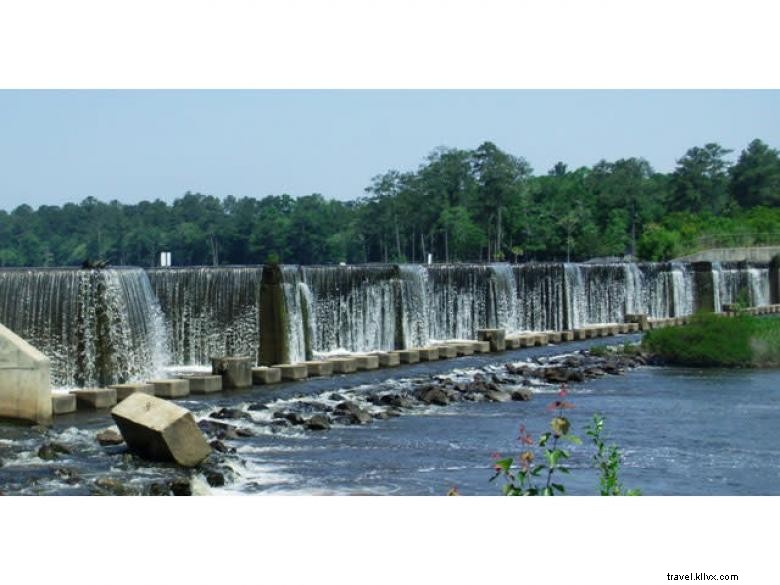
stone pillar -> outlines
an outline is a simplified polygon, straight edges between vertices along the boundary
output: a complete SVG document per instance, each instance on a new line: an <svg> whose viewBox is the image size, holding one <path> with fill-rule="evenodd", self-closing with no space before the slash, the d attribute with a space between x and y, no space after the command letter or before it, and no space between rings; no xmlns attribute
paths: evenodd
<svg viewBox="0 0 780 585"><path fill-rule="evenodd" d="M289 358L287 317L283 286L283 277L281 267L277 264L266 264L263 269L260 296L260 346L258 359L259 365L270 366L276 364L289 363Z"/></svg>
<svg viewBox="0 0 780 585"><path fill-rule="evenodd" d="M711 262L695 262L691 264L694 274L695 307L697 312L715 312L715 284Z"/></svg>
<svg viewBox="0 0 780 585"><path fill-rule="evenodd" d="M771 259L769 266L770 303L771 304L780 304L780 255L776 255Z"/></svg>

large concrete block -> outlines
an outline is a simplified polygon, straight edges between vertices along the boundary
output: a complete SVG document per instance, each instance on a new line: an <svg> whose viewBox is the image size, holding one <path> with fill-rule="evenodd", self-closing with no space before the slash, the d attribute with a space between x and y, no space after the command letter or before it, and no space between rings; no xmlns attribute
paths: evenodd
<svg viewBox="0 0 780 585"><path fill-rule="evenodd" d="M507 349L519 349L521 346L521 337L517 336L506 337L506 345Z"/></svg>
<svg viewBox="0 0 780 585"><path fill-rule="evenodd" d="M464 356L473 355L474 351L474 346L472 342L467 342L463 343L455 343L452 345L456 348L458 356Z"/></svg>
<svg viewBox="0 0 780 585"><path fill-rule="evenodd" d="M489 353L491 350L491 345L489 341L477 341L473 343L474 353Z"/></svg>
<svg viewBox="0 0 780 585"><path fill-rule="evenodd" d="M535 335L531 334L526 334L519 336L520 347L523 348L533 347L535 344Z"/></svg>
<svg viewBox="0 0 780 585"><path fill-rule="evenodd" d="M379 360L378 356L374 355L360 355L355 357L357 365L357 369L362 371L378 369L379 367Z"/></svg>
<svg viewBox="0 0 780 585"><path fill-rule="evenodd" d="M555 332L551 332L547 333L549 343L551 343L555 344L560 343L562 338L560 332L554 331Z"/></svg>
<svg viewBox="0 0 780 585"><path fill-rule="evenodd" d="M308 376L308 368L306 364L302 363L298 363L294 364L277 364L272 367L280 369L282 379L292 381L306 379Z"/></svg>
<svg viewBox="0 0 780 585"><path fill-rule="evenodd" d="M607 335L613 336L618 334L620 332L619 327L618 325L610 325L604 328L607 330Z"/></svg>
<svg viewBox="0 0 780 585"><path fill-rule="evenodd" d="M480 341L488 341L492 352L503 351L506 349L506 333L504 329L477 329L477 339Z"/></svg>
<svg viewBox="0 0 780 585"><path fill-rule="evenodd" d="M263 366L261 367L251 368L253 383L257 385L262 385L275 384L281 382L281 369L274 367L267 367Z"/></svg>
<svg viewBox="0 0 780 585"><path fill-rule="evenodd" d="M629 323L637 323L640 330L644 331L649 329L649 319L647 314L626 314L624 320Z"/></svg>
<svg viewBox="0 0 780 585"><path fill-rule="evenodd" d="M572 330L565 330L561 332L561 341L564 342L569 342L574 341L575 337L575 332Z"/></svg>
<svg viewBox="0 0 780 585"><path fill-rule="evenodd" d="M589 335L588 328L579 328L574 330L574 339L578 341L580 341L585 340L589 338Z"/></svg>
<svg viewBox="0 0 780 585"><path fill-rule="evenodd" d="M400 355L396 350L391 352L376 352L375 354L378 358L380 367L395 367L400 365Z"/></svg>
<svg viewBox="0 0 780 585"><path fill-rule="evenodd" d="M87 388L70 391L76 397L77 407L80 410L93 410L113 407L117 402L117 396L116 391L112 388Z"/></svg>
<svg viewBox="0 0 780 585"><path fill-rule="evenodd" d="M222 376L218 375L187 375L181 377L189 382L190 393L198 395L208 394L223 391L222 381L223 382Z"/></svg>
<svg viewBox="0 0 780 585"><path fill-rule="evenodd" d="M534 338L535 340L535 345L538 346L544 346L548 345L549 341L549 338L547 334L535 334Z"/></svg>
<svg viewBox="0 0 780 585"><path fill-rule="evenodd" d="M45 424L52 420L52 401L49 359L28 343L4 326L0 325L0 417L20 419Z"/></svg>
<svg viewBox="0 0 780 585"><path fill-rule="evenodd" d="M157 461L173 461L185 467L194 467L204 460L211 452L211 447L189 411L175 404L141 393L134 393L112 410L111 414L129 448L143 457Z"/></svg>
<svg viewBox="0 0 780 585"><path fill-rule="evenodd" d="M448 344L445 344L436 346L439 354L439 359L449 359L457 357L457 349L455 346Z"/></svg>
<svg viewBox="0 0 780 585"><path fill-rule="evenodd" d="M224 389L243 389L252 387L252 365L249 357L217 357L212 359L212 374L222 376L222 384Z"/></svg>
<svg viewBox="0 0 780 585"><path fill-rule="evenodd" d="M77 403L75 395L62 393L52 393L52 414L57 415L71 413L77 411Z"/></svg>
<svg viewBox="0 0 780 585"><path fill-rule="evenodd" d="M401 363L407 364L411 364L419 362L420 358L419 351L414 349L409 349L407 350L399 350L398 353L399 354Z"/></svg>
<svg viewBox="0 0 780 585"><path fill-rule="evenodd" d="M350 373L354 373L357 369L357 361L353 358L332 358L329 360L333 365L333 369L334 373L343 374Z"/></svg>
<svg viewBox="0 0 780 585"><path fill-rule="evenodd" d="M171 399L188 396L190 393L190 388L189 381L184 379L162 379L158 380L149 380L148 383L154 386L154 393L156 397Z"/></svg>
<svg viewBox="0 0 780 585"><path fill-rule="evenodd" d="M108 386L116 391L117 398L117 402L120 402L135 392L139 392L151 395L155 395L155 388L152 384L144 383L128 383L124 384L119 384Z"/></svg>
<svg viewBox="0 0 780 585"><path fill-rule="evenodd" d="M333 364L330 362L322 360L324 361L311 361L303 362L307 367L307 373L308 377L325 377L333 375Z"/></svg>
<svg viewBox="0 0 780 585"><path fill-rule="evenodd" d="M420 361L435 361L439 359L438 349L434 347L426 347L422 348L418 348L418 350Z"/></svg>

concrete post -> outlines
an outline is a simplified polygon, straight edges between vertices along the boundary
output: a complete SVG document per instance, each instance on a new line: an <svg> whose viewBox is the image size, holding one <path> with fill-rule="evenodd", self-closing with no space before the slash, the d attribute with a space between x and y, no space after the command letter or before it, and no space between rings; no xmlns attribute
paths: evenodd
<svg viewBox="0 0 780 585"><path fill-rule="evenodd" d="M277 264L266 264L263 269L260 296L260 346L258 359L259 365L268 366L276 364L289 363L288 335L287 318L283 286L283 277L281 267Z"/></svg>
<svg viewBox="0 0 780 585"><path fill-rule="evenodd" d="M780 255L776 255L771 259L769 266L770 301L770 304L776 304L780 303Z"/></svg>
<svg viewBox="0 0 780 585"><path fill-rule="evenodd" d="M711 262L696 262L691 264L694 274L694 285L696 304L696 310L703 312L716 312L715 301L715 284Z"/></svg>

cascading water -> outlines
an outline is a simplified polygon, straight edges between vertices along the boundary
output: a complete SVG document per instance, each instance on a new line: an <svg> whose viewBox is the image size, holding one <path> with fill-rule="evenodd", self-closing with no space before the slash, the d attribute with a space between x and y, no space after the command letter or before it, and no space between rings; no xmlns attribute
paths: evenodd
<svg viewBox="0 0 780 585"><path fill-rule="evenodd" d="M401 333L397 294L400 279L397 266L329 266L325 267L301 267L302 280L310 293L311 311L308 318L317 325L311 328L313 353L323 353L346 351L352 352L395 349L396 335Z"/></svg>
<svg viewBox="0 0 780 585"><path fill-rule="evenodd" d="M168 350L169 343L159 304L152 290L146 273L140 269L84 270L66 269L0 270L0 321L50 358L52 382L55 386L95 386L142 379L153 375L170 361Z"/></svg>
<svg viewBox="0 0 780 585"><path fill-rule="evenodd" d="M259 298L263 267L197 267L193 268L169 268L149 270L151 285L165 315L170 338L173 363L177 365L205 365L210 363L211 357L224 355L247 356L256 360L259 348Z"/></svg>
<svg viewBox="0 0 780 585"><path fill-rule="evenodd" d="M429 338L437 340L460 338L474 338L476 330L494 322L494 317L490 315L492 311L489 281L493 273L488 265L436 265L428 267L428 285L430 302L429 329Z"/></svg>
<svg viewBox="0 0 780 585"><path fill-rule="evenodd" d="M291 363L305 361L311 354L311 340L316 339L316 320L308 313L314 306L313 297L300 268L296 266L282 266L285 305L288 317L287 322L288 348Z"/></svg>
<svg viewBox="0 0 780 585"><path fill-rule="evenodd" d="M423 265L400 265L400 283L401 315L403 338L403 346L408 347L417 347L427 345L429 341L429 336L431 329L431 315L428 270Z"/></svg>

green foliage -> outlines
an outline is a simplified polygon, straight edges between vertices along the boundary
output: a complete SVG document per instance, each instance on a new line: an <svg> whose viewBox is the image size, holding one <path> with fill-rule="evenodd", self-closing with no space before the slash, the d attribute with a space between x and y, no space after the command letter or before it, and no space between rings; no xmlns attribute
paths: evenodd
<svg viewBox="0 0 780 585"><path fill-rule="evenodd" d="M677 365L699 367L780 367L780 330L777 320L770 318L759 318L742 314L732 317L710 313L703 313L695 316L690 324L683 327L658 329L647 333L642 341L643 348L669 363Z"/></svg>
<svg viewBox="0 0 780 585"><path fill-rule="evenodd" d="M563 448L563 444L582 445L581 439L570 432L571 428L570 421L563 414L568 409L573 408L572 404L564 400L567 395L566 385L562 385L559 394L560 399L553 402L548 409L555 413L550 423L551 430L541 434L538 439L534 439L524 426L520 427L519 441L524 449L517 458L494 455L494 474L489 480L503 479L502 494L509 496L552 496L557 494L564 495L567 489L558 476L571 473L571 468L564 463L572 456L568 449ZM607 446L601 438L604 423L603 418L597 415L586 429L596 448L593 461L600 474L600 495L640 495L639 490L624 490L618 478L621 461L620 450L615 446ZM458 495L458 491L453 488L448 495Z"/></svg>
<svg viewBox="0 0 780 585"><path fill-rule="evenodd" d="M591 422L586 428L586 433L591 439L592 443L596 449L593 459L594 464L599 473L600 496L637 496L642 494L639 489L626 490L619 479L619 472L622 461L622 457L619 448L614 445L607 445L602 437L604 425L604 419L600 414L595 414Z"/></svg>
<svg viewBox="0 0 780 585"><path fill-rule="evenodd" d="M374 178L361 198L349 201L329 200L316 193L296 198L286 194L256 198L219 197L189 192L169 204L160 200L125 205L115 201L106 204L92 197L60 207L22 205L9 213L0 211L0 266L79 265L87 258L104 259L116 265L154 266L161 251L171 251L175 265L253 264L273 255L285 263L425 262L430 252L435 261L558 260L574 261L600 256L636 255L643 260L666 260L703 247L780 244L780 154L759 140L753 140L730 169L725 157L729 150L715 143L689 149L671 174L657 173L643 158L626 158L571 170L561 161L548 172L534 177L529 163L488 141L471 150L437 148L413 172L391 170Z"/></svg>

